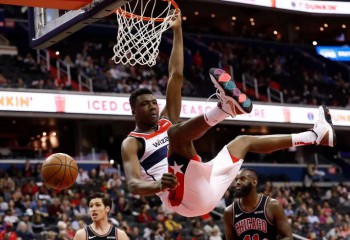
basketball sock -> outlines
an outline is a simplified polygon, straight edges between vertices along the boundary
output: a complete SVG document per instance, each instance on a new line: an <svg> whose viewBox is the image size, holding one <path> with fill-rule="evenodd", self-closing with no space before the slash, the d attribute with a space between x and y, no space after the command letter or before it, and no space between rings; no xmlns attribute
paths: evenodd
<svg viewBox="0 0 350 240"><path fill-rule="evenodd" d="M204 118L207 124L211 126L213 126L219 123L228 117L229 117L229 114L228 114L222 110L222 109L217 106L211 110L204 113Z"/></svg>
<svg viewBox="0 0 350 240"><path fill-rule="evenodd" d="M305 131L307 132L304 132L296 134L292 134L292 142L293 146L298 146L309 145L314 144L317 138L316 134L314 132L310 131Z"/></svg>

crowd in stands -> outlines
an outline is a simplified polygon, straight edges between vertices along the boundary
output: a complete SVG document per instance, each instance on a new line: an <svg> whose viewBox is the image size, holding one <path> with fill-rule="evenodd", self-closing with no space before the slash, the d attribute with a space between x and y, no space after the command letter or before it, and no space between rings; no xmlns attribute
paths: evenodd
<svg viewBox="0 0 350 240"><path fill-rule="evenodd" d="M27 161L25 168L21 169L15 165L0 171L0 239L20 239L24 240L36 239L71 240L77 230L91 223L86 197L90 194L96 192L102 192L113 200L113 205L110 216L110 223L123 229L132 240L172 239L211 240L217 240L224 239L223 223L221 218L224 208L232 202L233 187L229 188L213 213L193 218L184 218L164 208L157 197L143 197L130 194L126 188L124 177L114 168L108 165L102 165L89 171L80 169L75 185L68 190L56 191L47 188L43 185L40 173L40 164L34 165ZM341 184L328 188L320 188L314 183L309 187L293 187L288 185L276 187L270 181L260 185L260 192L277 199L283 207L294 232L309 239L350 239L350 188Z"/></svg>
<svg viewBox="0 0 350 240"><path fill-rule="evenodd" d="M203 38L191 39L185 37L185 48L187 43L192 50L185 49L185 79L183 91L183 96L196 97L208 97L214 90L209 83L208 70L211 66L208 62L213 59L207 56L209 52L217 54L218 58L217 66L221 66L228 70L232 67L235 79L240 83L244 79L257 79L259 93L259 97L250 94L255 99L261 101L267 101L267 88L282 92L284 103L317 105L322 104L333 106L349 107L350 101L348 68L310 53L310 49L300 49L294 46L265 42L252 42L247 40L227 39L223 40L219 38L207 40ZM92 80L93 90L97 92L129 93L138 88L145 87L150 89L157 95L164 95L168 78L168 63L169 55L161 51L154 67L115 64L111 57L112 42L102 42L84 41L78 50L74 48L61 51L60 56L51 55L56 59L60 59L71 68L73 82L77 82L79 74ZM16 57L0 56L1 60L5 63L0 69L0 87L47 89L62 89L66 90L77 89L69 85L64 81L56 79L51 72L47 70L46 63L42 60L38 63L35 59L35 53L29 53L24 57L19 55ZM63 43L64 48L69 44ZM202 51L206 47L208 51Z"/></svg>
<svg viewBox="0 0 350 240"><path fill-rule="evenodd" d="M1 66L0 67L0 88L32 89L51 90L70 90L70 87L62 83L58 84L56 80L48 70L45 61L40 61L39 64L31 53L29 53L25 56L18 55L16 56L12 56L0 55Z"/></svg>

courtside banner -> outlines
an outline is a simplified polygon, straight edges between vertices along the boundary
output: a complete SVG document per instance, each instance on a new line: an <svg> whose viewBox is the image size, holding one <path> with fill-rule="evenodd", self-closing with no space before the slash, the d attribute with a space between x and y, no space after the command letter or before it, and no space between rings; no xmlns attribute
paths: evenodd
<svg viewBox="0 0 350 240"><path fill-rule="evenodd" d="M272 6L277 8L295 11L305 12L309 13L326 14L340 14L349 15L350 13L350 2L325 1L321 1L301 0L276 0L275 2L275 6Z"/></svg>
<svg viewBox="0 0 350 240"><path fill-rule="evenodd" d="M101 115L124 116L131 116L131 109L128 101L128 97L114 95L116 96L77 94L65 94L29 92L18 92L0 91L0 111L27 112L42 112L62 114L82 114ZM231 121L240 120L238 121L261 122L305 124L313 124L317 118L318 112L318 107L302 107L278 105L269 105L254 103L253 111L249 114L241 115L233 119L229 118L226 120ZM186 99L182 101L181 118L189 118L197 116L213 108L218 104L215 102L206 102L206 100L190 100ZM330 109L334 125L343 126L350 126L350 110L334 109ZM161 110L165 105L165 100L162 96L158 101Z"/></svg>
<svg viewBox="0 0 350 240"><path fill-rule="evenodd" d="M344 47L326 46L317 46L316 48L316 52L324 57L328 58L335 61L350 61L350 47Z"/></svg>
<svg viewBox="0 0 350 240"><path fill-rule="evenodd" d="M268 7L293 11L310 13L315 14L333 14L350 15L350 2L330 1L325 1L303 0L220 0L222 1L243 4L252 5L257 6Z"/></svg>

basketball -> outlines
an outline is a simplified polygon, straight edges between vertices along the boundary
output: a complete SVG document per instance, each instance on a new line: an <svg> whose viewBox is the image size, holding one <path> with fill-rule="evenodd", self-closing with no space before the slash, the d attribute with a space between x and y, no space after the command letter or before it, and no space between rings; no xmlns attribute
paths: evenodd
<svg viewBox="0 0 350 240"><path fill-rule="evenodd" d="M71 187L74 183L78 175L78 168L77 164L74 159L70 156L66 154L62 153L55 153L48 157L43 163L41 170L41 174L45 185L50 188L58 190L62 190Z"/></svg>

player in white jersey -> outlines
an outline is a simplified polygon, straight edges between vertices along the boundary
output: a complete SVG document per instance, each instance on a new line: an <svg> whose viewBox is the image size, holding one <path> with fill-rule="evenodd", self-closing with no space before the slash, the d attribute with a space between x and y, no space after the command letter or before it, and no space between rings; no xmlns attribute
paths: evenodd
<svg viewBox="0 0 350 240"><path fill-rule="evenodd" d="M135 130L122 142L122 157L129 190L134 194L147 195L158 194L165 206L184 216L191 217L205 214L211 211L218 203L237 174L243 162L243 158L247 152L265 153L295 146L314 144L320 144L330 146L335 145L335 137L328 109L320 106L320 118L312 130L297 134L258 136L239 136L224 147L214 159L206 163L202 163L193 145L193 141L201 137L210 128L228 117L251 112L252 108L252 101L237 88L230 75L220 69L210 69L210 77L218 91L217 97L220 101L217 106L204 114L181 123L177 123L180 111L182 78L172 74L167 87L166 106L160 116L157 100L149 89L139 89L130 96L130 103L136 124ZM174 69L182 70L183 65L178 52L174 54L178 42L176 30L179 25L174 30L174 45L169 64L170 73L174 72ZM174 66L174 55L178 61Z"/></svg>

